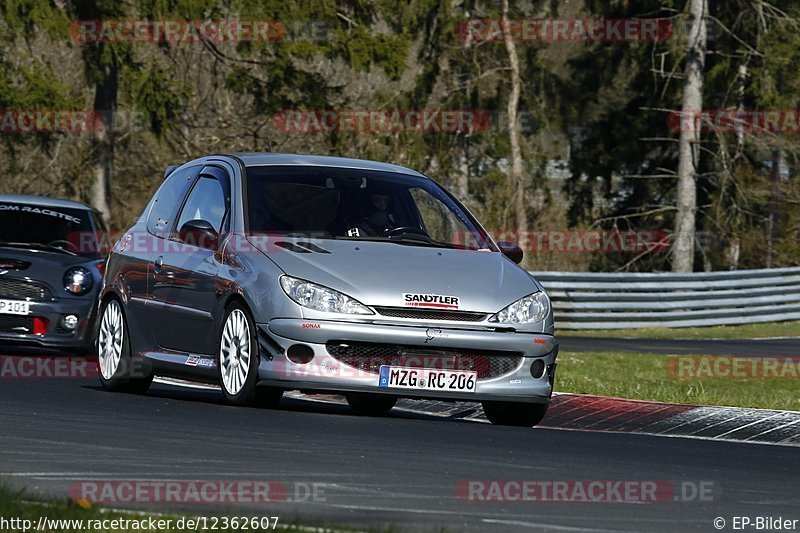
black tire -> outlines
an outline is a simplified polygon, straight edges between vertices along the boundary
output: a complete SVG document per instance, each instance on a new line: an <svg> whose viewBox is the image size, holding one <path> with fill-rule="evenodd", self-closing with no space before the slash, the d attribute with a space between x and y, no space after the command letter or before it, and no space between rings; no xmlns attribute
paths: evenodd
<svg viewBox="0 0 800 533"><path fill-rule="evenodd" d="M220 386L227 402L233 405L242 406L253 405L255 401L258 378L259 352L255 323L249 310L242 304L234 301L226 310L218 338L218 374ZM240 382L232 382L224 376L230 371L235 371L243 362L246 366L246 374ZM241 319L245 321L246 327L239 329ZM232 330L225 331L231 319L238 322L230 322ZM226 358L225 354L232 352L233 359ZM249 347L245 359L245 346ZM240 336L247 334L247 340ZM234 335L229 335L233 331ZM225 362L229 361L230 365Z"/></svg>
<svg viewBox="0 0 800 533"><path fill-rule="evenodd" d="M361 393L351 393L346 395L347 402L351 408L356 414L364 416L384 416L394 407L398 399L396 396L392 396L379 394Z"/></svg>
<svg viewBox="0 0 800 533"><path fill-rule="evenodd" d="M277 408L283 396L284 390L282 389L271 387L260 386L256 388L255 403L256 406L269 409Z"/></svg>
<svg viewBox="0 0 800 533"><path fill-rule="evenodd" d="M522 427L533 427L540 423L544 417L548 408L548 404L536 404L501 402L483 402L482 406L486 416L492 424L498 425Z"/></svg>
<svg viewBox="0 0 800 533"><path fill-rule="evenodd" d="M141 361L135 361L131 356L130 339L124 309L118 300L111 298L103 306L97 322L97 330L95 348L98 359L98 376L103 387L108 391L141 394L146 393L150 386L154 377L152 373L146 370ZM108 351L118 345L120 350L119 359L115 368L112 362L104 368L105 361L116 352ZM122 335L118 343L112 341L116 339L115 335Z"/></svg>

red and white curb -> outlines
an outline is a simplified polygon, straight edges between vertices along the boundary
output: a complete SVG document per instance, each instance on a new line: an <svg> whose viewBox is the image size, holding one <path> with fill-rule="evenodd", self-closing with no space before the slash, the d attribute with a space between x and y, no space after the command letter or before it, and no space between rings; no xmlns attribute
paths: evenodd
<svg viewBox="0 0 800 533"><path fill-rule="evenodd" d="M744 408L688 405L620 399L588 395L562 393L555 394L545 419L537 427L574 430L629 433L664 436L672 436L729 441L789 445L800 445L800 412ZM396 411L455 419L486 422L481 406L476 403L402 399L397 403ZM331 395L308 396L300 393L288 393L286 397L328 403L345 404L343 397Z"/></svg>
<svg viewBox="0 0 800 533"><path fill-rule="evenodd" d="M800 412L760 409L663 403L567 393L555 393L545 419L537 427L568 430L627 433L781 445L800 446ZM448 402L444 401L401 399L393 411L405 413L487 423L480 404L472 402ZM284 397L297 400L340 405L346 405L345 399L338 395L309 395L290 390ZM180 380L157 378L158 383L209 390L219 390L217 386L196 384Z"/></svg>
<svg viewBox="0 0 800 533"><path fill-rule="evenodd" d="M800 445L800 412L744 408L677 404L641 401L573 394L559 394L553 398L553 402L541 426L565 429L603 431L697 438L742 442L765 443L788 445Z"/></svg>

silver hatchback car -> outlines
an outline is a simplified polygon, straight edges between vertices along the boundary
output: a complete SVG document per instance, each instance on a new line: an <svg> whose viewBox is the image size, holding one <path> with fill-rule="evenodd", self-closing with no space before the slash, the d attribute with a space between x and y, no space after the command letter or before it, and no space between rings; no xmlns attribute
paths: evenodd
<svg viewBox="0 0 800 533"><path fill-rule="evenodd" d="M448 191L420 173L398 166L368 161L304 155L239 153L204 157L167 170L165 180L134 225L123 236L110 254L100 297L97 342L101 383L108 389L144 393L155 374L217 384L231 404L277 404L285 390L343 393L356 413L378 415L389 412L399 397L481 402L488 419L497 424L533 426L543 418L552 393L558 349L551 306L543 287L519 265L523 253L514 243L495 243L468 210Z"/></svg>

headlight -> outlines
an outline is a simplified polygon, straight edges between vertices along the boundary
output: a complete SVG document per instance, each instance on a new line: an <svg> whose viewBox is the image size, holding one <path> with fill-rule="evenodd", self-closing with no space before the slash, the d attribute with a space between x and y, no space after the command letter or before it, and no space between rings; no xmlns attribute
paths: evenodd
<svg viewBox="0 0 800 533"><path fill-rule="evenodd" d="M374 313L361 303L350 297L339 292L317 284L288 276L281 276L280 282L283 289L290 298L301 306L318 311L338 313L368 315Z"/></svg>
<svg viewBox="0 0 800 533"><path fill-rule="evenodd" d="M91 273L86 268L80 267L75 267L68 270L64 276L64 280L65 290L72 294L72 295L79 296L83 295L90 291L93 285L93 279Z"/></svg>
<svg viewBox="0 0 800 533"><path fill-rule="evenodd" d="M546 318L550 310L550 304L549 299L544 292L536 292L513 303L489 318L489 322L495 322L513 324L524 324L541 322Z"/></svg>

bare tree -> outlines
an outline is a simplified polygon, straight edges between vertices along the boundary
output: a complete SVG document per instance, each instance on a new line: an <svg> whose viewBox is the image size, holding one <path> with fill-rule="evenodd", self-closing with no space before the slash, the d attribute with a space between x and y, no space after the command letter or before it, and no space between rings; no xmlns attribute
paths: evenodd
<svg viewBox="0 0 800 533"><path fill-rule="evenodd" d="M693 271L695 240L696 218L696 181L700 150L702 95L707 39L706 18L708 14L708 0L689 0L689 13L691 25L688 36L679 146L678 179L676 206L675 233L672 251L672 271L677 272L689 272Z"/></svg>
<svg viewBox="0 0 800 533"><path fill-rule="evenodd" d="M106 65L102 69L95 87L92 150L91 162L93 178L91 190L91 204L99 211L106 226L110 227L111 221L111 205L112 201L111 186L113 176L114 158L114 123L117 100L118 82L118 69L116 65Z"/></svg>
<svg viewBox="0 0 800 533"><path fill-rule="evenodd" d="M502 19L505 45L507 51L511 73L511 90L507 107L508 129L511 152L511 171L509 177L510 189L513 193L516 224L516 229L520 234L527 231L527 218L525 196L525 188L518 116L518 111L521 87L519 61L515 43L509 31L509 0L503 0L503 15Z"/></svg>

